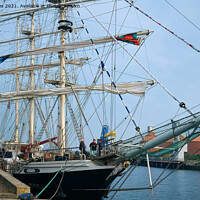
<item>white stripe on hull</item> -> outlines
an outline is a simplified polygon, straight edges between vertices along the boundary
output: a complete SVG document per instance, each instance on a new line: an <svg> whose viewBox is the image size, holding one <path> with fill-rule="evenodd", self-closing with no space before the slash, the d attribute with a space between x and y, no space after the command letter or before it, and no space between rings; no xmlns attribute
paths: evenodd
<svg viewBox="0 0 200 200"><path fill-rule="evenodd" d="M62 171L65 170L65 172L85 171L92 170L115 169L115 166L111 166L99 165L96 163L92 161L88 160L69 160L64 164L65 161L58 161L40 162L32 162L23 166L23 170L20 170L19 174L23 174L48 173L54 173L61 169L61 165L62 167ZM22 164L24 163L19 163ZM16 174L18 173L17 171Z"/></svg>

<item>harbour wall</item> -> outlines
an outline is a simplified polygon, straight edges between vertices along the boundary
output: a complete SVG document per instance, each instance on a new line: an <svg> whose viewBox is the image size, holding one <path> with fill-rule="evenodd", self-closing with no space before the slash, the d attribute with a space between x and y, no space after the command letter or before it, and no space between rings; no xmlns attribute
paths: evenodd
<svg viewBox="0 0 200 200"><path fill-rule="evenodd" d="M165 159L167 160L159 159L150 159L149 162L151 167L163 168L176 169L176 168L184 170L199 170L200 172L200 163L198 162L190 161L189 163L187 160L187 162L175 160L172 161L172 160ZM147 166L147 160L145 159L141 159L140 163L138 164L141 166Z"/></svg>
<svg viewBox="0 0 200 200"><path fill-rule="evenodd" d="M12 176L8 173L0 169L0 184L2 185L3 191L4 192L0 192L0 199L6 198L4 199L6 199L10 197L10 200L12 197L12 199L16 198L21 194L26 193L30 193L30 187L26 185Z"/></svg>

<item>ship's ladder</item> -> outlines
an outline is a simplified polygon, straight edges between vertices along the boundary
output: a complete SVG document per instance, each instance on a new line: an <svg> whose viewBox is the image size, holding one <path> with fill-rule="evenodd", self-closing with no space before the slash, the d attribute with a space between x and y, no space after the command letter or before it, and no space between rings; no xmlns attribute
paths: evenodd
<svg viewBox="0 0 200 200"><path fill-rule="evenodd" d="M49 114L46 119L46 121L44 117L43 115L42 117L41 111L38 106L39 105L35 104L36 106L36 108L38 112L38 114L43 125L36 139L37 142L38 140L38 143L41 139L45 130L46 133L49 140L50 136L50 135L46 128L50 118L55 107L56 103L58 99L59 98L57 98ZM43 121L45 120L45 122Z"/></svg>
<svg viewBox="0 0 200 200"><path fill-rule="evenodd" d="M72 108L68 98L66 96L66 100L68 108L70 113L74 128L77 134L79 140L80 142L83 138L83 135L77 122L77 120L75 116L74 112Z"/></svg>

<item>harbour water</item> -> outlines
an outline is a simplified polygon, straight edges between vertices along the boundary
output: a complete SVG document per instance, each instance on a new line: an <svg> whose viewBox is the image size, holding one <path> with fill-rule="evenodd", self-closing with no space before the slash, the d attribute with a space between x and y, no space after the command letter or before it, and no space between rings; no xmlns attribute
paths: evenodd
<svg viewBox="0 0 200 200"><path fill-rule="evenodd" d="M124 199L131 200L170 200L168 199L175 200L200 200L200 171L184 170L177 170L152 190L143 190L125 191L121 191L116 194L113 199L116 200L120 200ZM132 173L122 187L123 188L149 187L149 182L148 171L147 167L137 167ZM152 178L152 182L156 181L159 175L163 172L164 168L153 168L152 166L151 170ZM166 175L173 170L169 169L163 174ZM110 200L114 192L113 192L108 195ZM117 180L112 184L114 185Z"/></svg>

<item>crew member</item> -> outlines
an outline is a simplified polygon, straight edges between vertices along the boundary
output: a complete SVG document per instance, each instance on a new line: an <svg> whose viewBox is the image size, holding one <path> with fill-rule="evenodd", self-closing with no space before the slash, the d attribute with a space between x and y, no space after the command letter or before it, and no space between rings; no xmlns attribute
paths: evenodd
<svg viewBox="0 0 200 200"><path fill-rule="evenodd" d="M85 142L84 144L84 139L82 139L80 143L79 150L80 148L81 153L87 155L87 153L85 149L86 149Z"/></svg>
<svg viewBox="0 0 200 200"><path fill-rule="evenodd" d="M101 151L103 147L103 145L101 141L101 139L99 139L98 146L98 151L99 157L101 155Z"/></svg>
<svg viewBox="0 0 200 200"><path fill-rule="evenodd" d="M96 153L97 146L96 141L94 138L92 143L90 143L90 148L91 154L93 157Z"/></svg>

